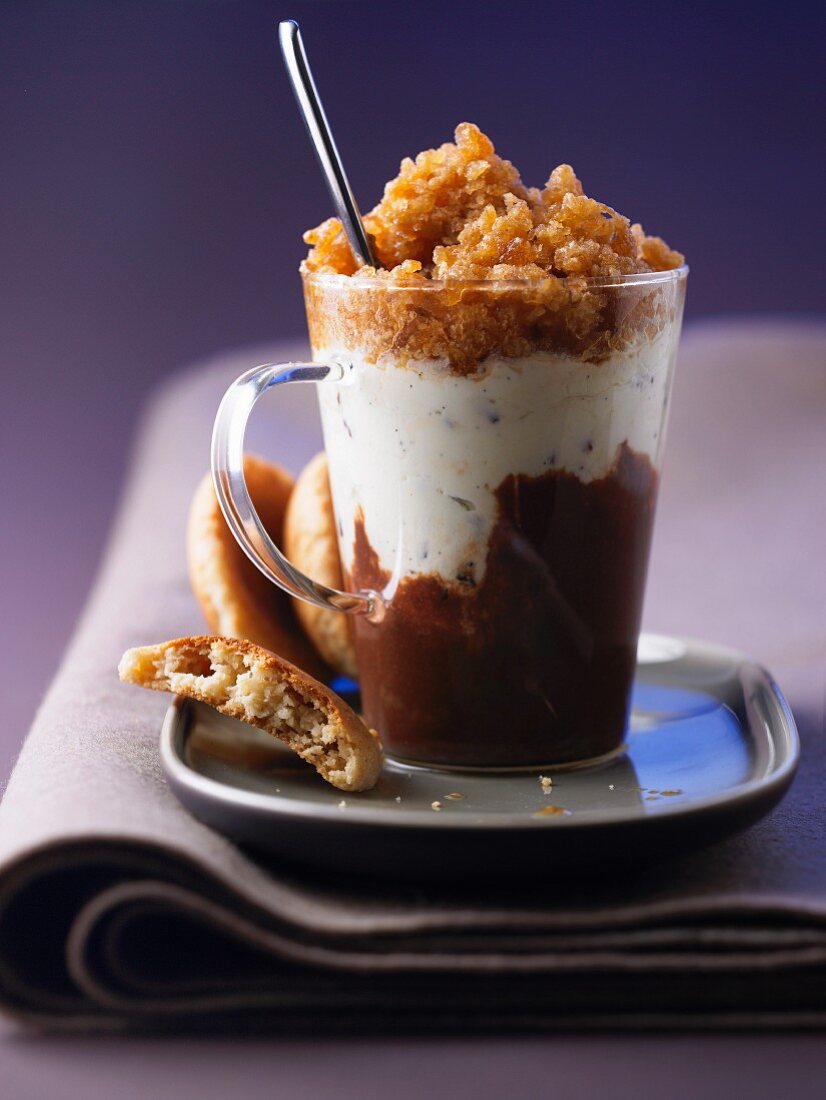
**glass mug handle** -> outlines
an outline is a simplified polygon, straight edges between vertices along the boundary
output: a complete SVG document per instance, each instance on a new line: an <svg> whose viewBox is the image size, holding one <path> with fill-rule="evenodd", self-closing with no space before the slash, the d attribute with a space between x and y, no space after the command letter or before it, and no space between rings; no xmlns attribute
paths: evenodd
<svg viewBox="0 0 826 1100"><path fill-rule="evenodd" d="M323 609L376 618L381 614L381 598L378 593L366 591L356 594L330 588L309 578L288 561L271 539L255 509L246 484L243 466L245 429L252 408L265 391L273 387L290 383L340 382L351 368L338 362L266 364L249 370L234 381L224 395L215 418L211 448L211 468L214 487L221 510L231 531L246 555L267 578L292 596L303 599Z"/></svg>

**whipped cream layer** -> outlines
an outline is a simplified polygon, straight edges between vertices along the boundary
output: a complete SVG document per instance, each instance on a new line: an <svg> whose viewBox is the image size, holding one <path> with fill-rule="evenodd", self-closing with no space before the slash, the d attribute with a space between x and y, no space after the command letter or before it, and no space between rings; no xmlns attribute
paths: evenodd
<svg viewBox="0 0 826 1100"><path fill-rule="evenodd" d="M403 577L431 572L452 581L472 570L476 583L483 577L489 537L497 517L496 489L509 475L539 476L550 471L565 471L586 483L606 476L612 468L623 443L659 467L670 378L676 352L677 326L670 326L661 335L596 365L543 352L521 359L486 359L476 374L462 376L450 371L443 360L416 360L400 365L387 356L371 364L337 346L315 350L316 361L345 360L353 365L345 381L322 383L318 391L344 570L352 567L356 516L361 510L368 540L391 579L386 596Z"/></svg>

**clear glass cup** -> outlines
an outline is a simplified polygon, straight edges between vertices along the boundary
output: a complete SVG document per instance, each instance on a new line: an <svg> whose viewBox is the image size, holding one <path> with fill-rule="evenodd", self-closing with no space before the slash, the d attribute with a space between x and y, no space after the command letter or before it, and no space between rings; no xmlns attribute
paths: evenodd
<svg viewBox="0 0 826 1100"><path fill-rule="evenodd" d="M386 752L410 763L449 768L514 769L579 765L603 759L621 747L626 729L669 400L688 268L673 271L599 280L396 284L384 279L307 274L304 286L314 363L257 366L230 386L216 418L211 461L218 498L231 529L250 559L289 594L351 617L365 721L379 732ZM256 516L243 479L243 431L252 406L265 389L290 382L317 382L346 591L331 590L302 574L283 557Z"/></svg>

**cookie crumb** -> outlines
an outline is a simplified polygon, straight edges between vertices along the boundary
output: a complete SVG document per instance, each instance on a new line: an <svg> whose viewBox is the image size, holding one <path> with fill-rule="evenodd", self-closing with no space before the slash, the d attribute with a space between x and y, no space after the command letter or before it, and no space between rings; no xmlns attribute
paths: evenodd
<svg viewBox="0 0 826 1100"><path fill-rule="evenodd" d="M397 803L401 803L402 800L401 795L399 795L395 797L396 804Z"/></svg>
<svg viewBox="0 0 826 1100"><path fill-rule="evenodd" d="M615 789L615 785L613 784L609 784L608 787L608 789L613 791Z"/></svg>
<svg viewBox="0 0 826 1100"><path fill-rule="evenodd" d="M441 810L442 806L441 801L433 801L431 804L431 808L435 811Z"/></svg>
<svg viewBox="0 0 826 1100"><path fill-rule="evenodd" d="M651 794L647 795L645 800L648 801L655 801L659 800L658 795L654 795Z"/></svg>
<svg viewBox="0 0 826 1100"><path fill-rule="evenodd" d="M532 817L556 816L571 816L572 811L557 805L547 805L533 812Z"/></svg>
<svg viewBox="0 0 826 1100"><path fill-rule="evenodd" d="M461 800L465 798L464 794L457 792L450 792L445 797L450 800Z"/></svg>
<svg viewBox="0 0 826 1100"><path fill-rule="evenodd" d="M682 789L670 789L666 790L663 790L659 793L664 796L675 796L679 795L683 793Z"/></svg>
<svg viewBox="0 0 826 1100"><path fill-rule="evenodd" d="M539 781L542 788L545 793L549 792L553 786L553 782L551 776L539 776Z"/></svg>
<svg viewBox="0 0 826 1100"><path fill-rule="evenodd" d="M341 800L338 804L338 808L341 809L341 808L345 808L347 804L345 800Z"/></svg>

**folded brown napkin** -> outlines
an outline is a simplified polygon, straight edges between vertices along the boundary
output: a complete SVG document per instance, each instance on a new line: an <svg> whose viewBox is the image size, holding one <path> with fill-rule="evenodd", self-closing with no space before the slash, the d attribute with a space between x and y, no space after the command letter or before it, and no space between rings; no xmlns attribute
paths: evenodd
<svg viewBox="0 0 826 1100"><path fill-rule="evenodd" d="M167 699L119 684L115 667L124 648L200 629L202 623L184 573L184 514L191 493L207 464L210 423L222 390L233 376L263 358L285 359L301 348L260 349L199 366L163 388L144 419L132 472L101 575L69 651L31 730L0 809L0 998L8 1011L39 1024L66 1027L236 1026L288 1029L500 1029L612 1026L818 1025L826 1022L826 750L822 739L825 652L823 550L826 459L826 328L755 323L702 325L686 334L679 370L647 609L648 627L708 638L749 650L775 672L795 711L804 745L802 770L782 806L746 834L685 858L566 879L540 865L529 883L457 885L354 880L259 862L191 818L172 797L160 770L156 743ZM295 387L256 414L250 447L297 468L320 445L312 390Z"/></svg>

